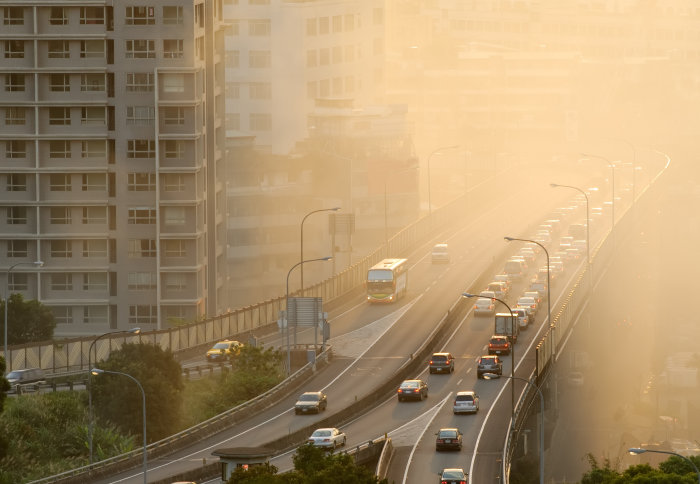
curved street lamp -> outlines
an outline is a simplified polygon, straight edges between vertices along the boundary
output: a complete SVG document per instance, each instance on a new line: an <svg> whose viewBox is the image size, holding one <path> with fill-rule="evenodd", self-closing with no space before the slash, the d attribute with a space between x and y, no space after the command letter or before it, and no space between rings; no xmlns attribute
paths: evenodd
<svg viewBox="0 0 700 484"><path fill-rule="evenodd" d="M432 214L431 193L431 177L430 162L432 157L436 154L442 151L459 148L460 145L449 145L451 146L446 146L438 148L429 154L427 161L428 187L428 195L429 217L431 218Z"/></svg>
<svg viewBox="0 0 700 484"><path fill-rule="evenodd" d="M30 265L39 268L43 267L44 263L43 261L36 261L32 262L19 262L14 264L8 268L6 281L7 285L7 290L5 302L4 313L4 354L3 354L8 371L12 368L8 360L8 328L9 324L8 317L8 309L10 297L10 275L12 270L16 267L22 265Z"/></svg>
<svg viewBox="0 0 700 484"><path fill-rule="evenodd" d="M332 208L327 208L315 210L308 213L304 216L301 222L300 227L300 261L304 261L304 223L309 216L316 213L328 211L332 211L334 212L340 210L340 207L334 207ZM304 285L303 268L303 264L300 270L300 294L303 298L304 292Z"/></svg>
<svg viewBox="0 0 700 484"><path fill-rule="evenodd" d="M140 382L132 376L126 373L101 369L97 368L93 368L90 373L94 375L103 374L111 374L124 376L135 382L140 390L142 395L142 422L143 444L143 480L144 484L147 484L147 448L146 425L146 397L145 392Z"/></svg>
<svg viewBox="0 0 700 484"><path fill-rule="evenodd" d="M698 477L698 483L700 484L700 472L695 464L692 460L687 457L677 453L669 451L653 450L649 449L637 448L631 448L627 451L632 455L637 455L648 452L672 455L679 457L686 460L692 466L696 473Z"/></svg>

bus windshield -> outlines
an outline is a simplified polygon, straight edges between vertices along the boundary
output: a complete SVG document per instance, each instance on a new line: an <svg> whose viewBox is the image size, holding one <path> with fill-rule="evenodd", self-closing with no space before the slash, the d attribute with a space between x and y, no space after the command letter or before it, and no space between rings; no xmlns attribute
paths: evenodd
<svg viewBox="0 0 700 484"><path fill-rule="evenodd" d="M393 280L393 274L391 270L377 269L373 269L368 272L368 282L384 282Z"/></svg>

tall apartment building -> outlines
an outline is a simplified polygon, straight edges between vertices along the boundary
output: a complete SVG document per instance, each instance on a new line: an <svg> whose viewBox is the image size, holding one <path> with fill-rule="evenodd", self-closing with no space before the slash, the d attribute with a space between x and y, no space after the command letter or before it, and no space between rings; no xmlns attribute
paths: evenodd
<svg viewBox="0 0 700 484"><path fill-rule="evenodd" d="M41 270L22 263L10 273L9 290L49 305L57 320L56 336L76 336L137 327L147 330L163 328L175 320L191 320L226 308L223 286L226 282L224 258L226 233L220 209L224 207L223 16L221 0L151 0L144 2L2 0L0 6L0 269L3 273L18 262L45 261Z"/></svg>

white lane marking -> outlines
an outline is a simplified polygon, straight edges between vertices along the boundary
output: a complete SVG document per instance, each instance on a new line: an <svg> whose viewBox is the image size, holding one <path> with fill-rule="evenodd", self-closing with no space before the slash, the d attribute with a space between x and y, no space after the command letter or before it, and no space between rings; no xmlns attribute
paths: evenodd
<svg viewBox="0 0 700 484"><path fill-rule="evenodd" d="M463 380L464 379L459 379L457 383L457 385L461 385L461 384Z"/></svg>
<svg viewBox="0 0 700 484"><path fill-rule="evenodd" d="M411 462L418 445L419 444L428 428L431 424L436 416L448 400L450 399L452 392L450 392L437 406L433 407L434 412L418 436L416 441L411 450L406 466L402 482L404 484L406 483Z"/></svg>

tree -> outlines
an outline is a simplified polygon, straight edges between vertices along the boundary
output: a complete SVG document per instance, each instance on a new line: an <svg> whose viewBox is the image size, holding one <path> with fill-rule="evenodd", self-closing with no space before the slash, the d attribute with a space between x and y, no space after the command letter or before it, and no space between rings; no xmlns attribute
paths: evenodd
<svg viewBox="0 0 700 484"><path fill-rule="evenodd" d="M4 404L7 397L6 392L10 390L11 386L5 376L6 368L6 363L4 357L0 355L0 413L2 413L4 409Z"/></svg>
<svg viewBox="0 0 700 484"><path fill-rule="evenodd" d="M697 476L689 464L683 459L673 456L660 464L659 469L655 469L647 464L640 464L631 466L621 473L616 469L612 468L608 459L604 461L603 467L599 467L597 461L592 455L588 453L588 458L591 470L582 476L581 484L627 484L631 483L640 484L693 484L697 482ZM691 457L694 463L700 461L697 457Z"/></svg>
<svg viewBox="0 0 700 484"><path fill-rule="evenodd" d="M179 363L175 360L171 351L165 351L159 346L148 343L123 344L122 349L112 352L108 360L99 364L99 368L128 374L137 380L142 386L146 395L147 437L149 441L155 441L171 434L172 428L177 428L181 414L182 393L184 386ZM142 395L136 384L125 377L119 375L103 374L92 377L93 391L93 407L98 417L113 423L123 430L142 437Z"/></svg>
<svg viewBox="0 0 700 484"><path fill-rule="evenodd" d="M17 293L9 295L10 304L8 307L8 318L10 323L7 328L8 338L8 344L12 345L51 340L56 325L54 317L50 309L46 306L36 300L31 300L25 301L22 294ZM0 317L4 323L5 306L6 302L4 300L0 306ZM0 343L4 343L4 333L0 335Z"/></svg>

